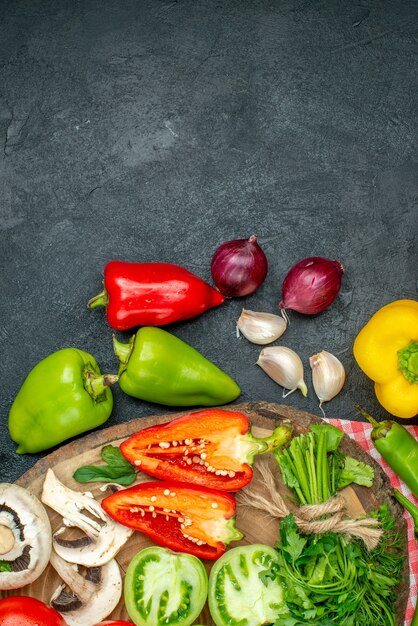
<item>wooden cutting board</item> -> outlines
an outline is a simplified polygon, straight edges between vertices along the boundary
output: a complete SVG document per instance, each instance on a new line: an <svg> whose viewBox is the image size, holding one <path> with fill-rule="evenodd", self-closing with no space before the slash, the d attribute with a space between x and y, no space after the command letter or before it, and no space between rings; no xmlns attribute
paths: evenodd
<svg viewBox="0 0 418 626"><path fill-rule="evenodd" d="M103 446L108 444L119 445L121 441L143 428L169 421L185 412L141 418L92 433L63 446L41 459L16 482L20 485L27 488L39 497L47 469L52 468L59 480L72 489L80 491L90 491L100 500L104 495L100 490L101 483L89 483L85 485L76 482L72 477L74 471L81 465L102 463L100 453ZM349 454L373 466L375 471L375 480L372 489L355 486L346 489L349 510L353 516L376 509L379 504L384 502L388 503L406 540L406 524L403 518L403 510L391 496L391 488L386 475L377 463L356 443L345 435L340 447ZM263 436L275 428L282 420L290 420L295 434L307 431L311 423L321 423L321 418L315 416L288 406L262 402L254 402L220 407L245 412L253 425L253 432L258 436ZM245 534L241 544L262 543L273 546L278 537L278 519L252 507L242 506L238 503L236 525ZM18 594L33 596L48 603L53 592L59 584L60 580L52 567L48 566L40 578L30 585L12 592L4 592L1 597ZM123 574L133 556L140 550L152 544L145 535L135 532L116 558ZM406 548L405 557L404 583L399 590L396 612L398 625L402 626L409 590L409 563ZM122 600L108 619L124 619L130 621ZM61 517L47 507L53 532L61 525ZM196 623L212 626L212 622L206 606ZM279 482L278 489L286 493L286 488ZM210 570L211 562L204 564Z"/></svg>

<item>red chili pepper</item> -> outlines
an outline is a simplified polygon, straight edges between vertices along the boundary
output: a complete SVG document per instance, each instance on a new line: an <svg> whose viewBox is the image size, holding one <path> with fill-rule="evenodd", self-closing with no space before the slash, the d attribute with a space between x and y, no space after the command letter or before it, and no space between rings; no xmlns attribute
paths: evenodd
<svg viewBox="0 0 418 626"><path fill-rule="evenodd" d="M102 500L102 506L111 518L121 524L144 533L156 543L170 549L195 555L200 558L215 560L224 553L229 542L240 539L244 536L235 527L236 502L233 496L216 490L172 481L155 481L143 483L114 493Z"/></svg>
<svg viewBox="0 0 418 626"><path fill-rule="evenodd" d="M177 265L162 263L133 263L118 261L110 261L104 268L104 290L88 302L89 309L105 305L107 320L110 326L116 330L125 330L138 326L159 326L194 317L213 307L224 303L224 296L217 290L189 271Z"/></svg>
<svg viewBox="0 0 418 626"><path fill-rule="evenodd" d="M184 415L169 422L147 428L136 433L122 443L120 449L125 458L142 471L157 478L197 484L225 491L236 491L250 482L253 475L252 464L256 454L267 452L280 446L290 439L292 429L287 425L280 425L270 437L260 439L253 436L250 431L250 422L244 413L219 409L210 409Z"/></svg>

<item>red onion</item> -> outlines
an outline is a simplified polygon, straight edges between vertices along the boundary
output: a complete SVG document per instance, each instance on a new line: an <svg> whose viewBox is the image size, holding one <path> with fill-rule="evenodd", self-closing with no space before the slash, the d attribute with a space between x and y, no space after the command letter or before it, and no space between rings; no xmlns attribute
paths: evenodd
<svg viewBox="0 0 418 626"><path fill-rule="evenodd" d="M263 282L267 274L268 268L268 263L265 254L257 242L257 235L252 235L248 240L244 239L234 240L226 242L219 246L212 257L211 266L212 277L215 284L221 293L228 297L239 297L248 295L254 292Z"/></svg>
<svg viewBox="0 0 418 626"><path fill-rule="evenodd" d="M339 293L341 286L341 281L344 270L340 262L321 257L309 257L298 262L288 272L283 282L282 289L282 299L278 307L284 309L289 308L304 314L315 314L321 312L331 305Z"/></svg>

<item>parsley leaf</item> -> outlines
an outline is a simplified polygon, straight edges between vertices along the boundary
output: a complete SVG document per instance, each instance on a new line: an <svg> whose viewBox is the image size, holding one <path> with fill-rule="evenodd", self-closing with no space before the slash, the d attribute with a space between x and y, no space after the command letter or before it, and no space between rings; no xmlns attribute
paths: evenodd
<svg viewBox="0 0 418 626"><path fill-rule="evenodd" d="M291 513L283 519L280 524L281 549L288 555L288 559L292 561L298 559L306 545L307 539L298 534L297 528L294 517Z"/></svg>
<svg viewBox="0 0 418 626"><path fill-rule="evenodd" d="M12 572L12 567L9 561L0 560L0 572Z"/></svg>
<svg viewBox="0 0 418 626"><path fill-rule="evenodd" d="M344 462L344 466L338 478L337 491L352 483L354 483L368 487L372 486L374 478L374 471L372 467L363 462L348 456L346 456Z"/></svg>

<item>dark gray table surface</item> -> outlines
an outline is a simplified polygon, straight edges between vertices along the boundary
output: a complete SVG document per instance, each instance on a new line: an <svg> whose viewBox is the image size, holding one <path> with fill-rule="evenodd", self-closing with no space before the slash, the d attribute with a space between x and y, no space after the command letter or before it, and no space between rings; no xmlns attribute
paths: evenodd
<svg viewBox="0 0 418 626"><path fill-rule="evenodd" d="M311 318L291 313L291 324L280 342L296 350L305 362L309 397L294 392L284 402L319 415L307 358L324 348L338 356L346 367L347 379L343 392L325 407L328 417L359 419L353 405L357 401L380 419L388 416L374 398L372 383L362 374L352 356L352 343L359 329L379 307L398 298L417 298L417 104L418 2L410 1L280 0L1 0L0 5L0 202L1 480L13 481L42 455L17 456L7 430L7 412L26 375L38 361L57 349L74 345L95 355L104 371L116 372L110 330L102 310L88 311L86 301L101 289L102 269L109 259L173 262L182 265L210 282L210 259L221 242L257 234L269 260L269 277L253 296L227 301L222 307L169 329L234 377L243 390L239 401L262 400L282 402L282 390L255 364L260 348L236 337L234 325L242 309L276 312L285 273L296 260L314 255L340 259L346 270L339 299L325 313ZM167 410L163 407L135 400L114 387L115 407L107 426Z"/></svg>

